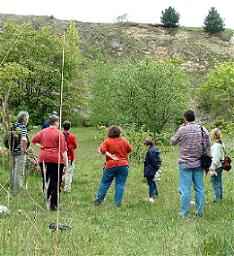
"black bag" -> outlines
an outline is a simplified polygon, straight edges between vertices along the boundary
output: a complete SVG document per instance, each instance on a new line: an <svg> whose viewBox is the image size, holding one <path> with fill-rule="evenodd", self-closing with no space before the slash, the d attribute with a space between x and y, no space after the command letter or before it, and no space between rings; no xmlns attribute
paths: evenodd
<svg viewBox="0 0 234 256"><path fill-rule="evenodd" d="M201 125L202 141L202 155L200 159L201 161L201 166L204 170L208 171L211 166L212 162L212 158L207 154L204 144L204 131L202 126Z"/></svg>

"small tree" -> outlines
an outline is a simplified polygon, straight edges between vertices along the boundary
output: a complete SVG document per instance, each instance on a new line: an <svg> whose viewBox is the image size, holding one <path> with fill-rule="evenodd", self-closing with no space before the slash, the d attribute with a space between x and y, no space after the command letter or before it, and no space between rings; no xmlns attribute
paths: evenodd
<svg viewBox="0 0 234 256"><path fill-rule="evenodd" d="M169 8L164 10L165 11L162 11L161 21L164 25L165 27L174 28L172 27L177 27L179 22L180 16L180 14L175 10L176 9L170 6Z"/></svg>
<svg viewBox="0 0 234 256"><path fill-rule="evenodd" d="M209 11L209 12L204 21L204 31L206 32L213 33L217 33L223 31L225 29L224 26L224 22L219 13L218 12L215 7L212 7Z"/></svg>

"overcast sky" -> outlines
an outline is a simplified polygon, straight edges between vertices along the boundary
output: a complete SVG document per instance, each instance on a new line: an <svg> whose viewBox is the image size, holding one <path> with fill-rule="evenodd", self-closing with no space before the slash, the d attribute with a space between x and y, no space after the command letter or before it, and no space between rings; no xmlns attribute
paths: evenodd
<svg viewBox="0 0 234 256"><path fill-rule="evenodd" d="M0 13L9 13L27 15L31 14L38 15L53 15L57 18L62 19L73 19L81 21L98 22L114 22L117 16L127 13L129 21L148 23L159 23L160 19L161 11L171 5L176 8L181 15L180 24L184 26L201 26L209 8L213 6L216 7L221 15L225 20L226 27L234 28L234 0L151 0L0 0Z"/></svg>

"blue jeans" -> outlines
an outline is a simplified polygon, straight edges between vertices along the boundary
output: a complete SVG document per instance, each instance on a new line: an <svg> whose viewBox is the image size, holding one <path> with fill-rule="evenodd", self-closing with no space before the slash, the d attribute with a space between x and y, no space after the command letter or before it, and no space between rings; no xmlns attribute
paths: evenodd
<svg viewBox="0 0 234 256"><path fill-rule="evenodd" d="M212 176L211 179L213 188L215 195L215 201L219 202L220 201L222 200L222 191L223 193L222 184L222 173L223 169L221 168L219 168L216 170L217 176Z"/></svg>
<svg viewBox="0 0 234 256"><path fill-rule="evenodd" d="M128 175L129 170L128 166L119 166L121 167L116 167L109 169L104 169L103 172L102 178L99 187L98 192L96 198L96 202L101 203L104 199L110 186L111 185L114 178L115 178L115 196L114 200L116 205L121 205L124 192L125 185Z"/></svg>
<svg viewBox="0 0 234 256"><path fill-rule="evenodd" d="M180 171L179 180L179 189L181 196L181 213L183 216L187 216L189 214L190 208L191 188L193 183L195 194L196 210L197 214L202 215L204 210L204 183L203 179L204 175L204 172L202 168L186 168L186 167L183 163L179 164L179 173Z"/></svg>
<svg viewBox="0 0 234 256"><path fill-rule="evenodd" d="M154 176L152 177L147 177L148 184L149 188L149 198L155 198L155 196L158 196L158 193L156 184L154 180Z"/></svg>

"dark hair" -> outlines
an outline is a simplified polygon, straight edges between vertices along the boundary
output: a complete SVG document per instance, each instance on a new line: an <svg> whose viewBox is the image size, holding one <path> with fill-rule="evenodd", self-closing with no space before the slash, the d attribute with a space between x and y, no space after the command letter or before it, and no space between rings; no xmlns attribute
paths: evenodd
<svg viewBox="0 0 234 256"><path fill-rule="evenodd" d="M54 125L55 123L59 121L59 117L55 115L50 115L49 118L49 123L50 125Z"/></svg>
<svg viewBox="0 0 234 256"><path fill-rule="evenodd" d="M190 110L187 110L184 114L184 118L189 122L191 122L195 121L195 115L194 111Z"/></svg>
<svg viewBox="0 0 234 256"><path fill-rule="evenodd" d="M144 145L149 146L153 146L154 144L152 140L147 139L144 141Z"/></svg>
<svg viewBox="0 0 234 256"><path fill-rule="evenodd" d="M118 129L118 127L114 125L110 127L108 133L108 137L111 138L119 138L121 134L121 131L119 127Z"/></svg>
<svg viewBox="0 0 234 256"><path fill-rule="evenodd" d="M71 126L71 122L67 120L63 122L63 126L64 130L68 131L69 129L70 131Z"/></svg>

